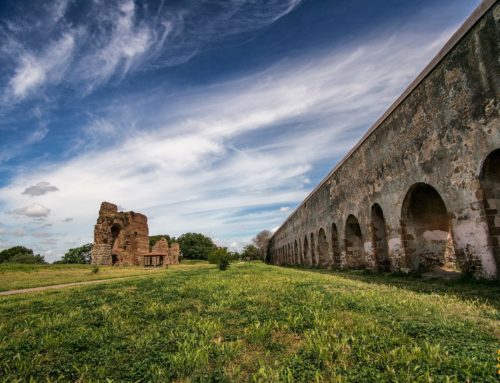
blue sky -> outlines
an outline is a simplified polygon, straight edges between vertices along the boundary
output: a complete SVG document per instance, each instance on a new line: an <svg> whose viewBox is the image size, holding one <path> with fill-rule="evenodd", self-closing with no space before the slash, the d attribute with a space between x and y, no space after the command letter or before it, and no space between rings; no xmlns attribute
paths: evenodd
<svg viewBox="0 0 500 383"><path fill-rule="evenodd" d="M0 249L20 244L30 247L53 262L68 249L91 241L100 201L111 201L126 209L147 214L151 234L166 233L177 236L189 231L206 233L222 245L240 249L261 229L275 229L395 100L479 4L478 0L433 1L357 0L251 0L79 1L62 0L50 2L26 1L1 1L0 9Z"/></svg>

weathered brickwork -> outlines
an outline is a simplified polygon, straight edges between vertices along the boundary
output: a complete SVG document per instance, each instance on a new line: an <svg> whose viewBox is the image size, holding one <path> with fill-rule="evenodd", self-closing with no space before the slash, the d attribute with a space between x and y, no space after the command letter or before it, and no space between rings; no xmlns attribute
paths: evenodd
<svg viewBox="0 0 500 383"><path fill-rule="evenodd" d="M120 212L115 204L104 202L100 206L99 215L94 231L94 242L92 252L92 264L101 265L127 265L156 266L156 267L179 263L179 245L175 242L170 246L164 237L156 242L150 252L149 245L149 233L147 219L145 215L133 212Z"/></svg>
<svg viewBox="0 0 500 383"><path fill-rule="evenodd" d="M498 95L500 90L499 41L500 6L495 1L485 0L429 66L336 168L325 178L274 234L269 243L269 260L275 264L298 264L310 266L341 268L367 268L388 271L415 271L439 267L473 273L478 277L494 278L499 275L500 265L500 130Z"/></svg>

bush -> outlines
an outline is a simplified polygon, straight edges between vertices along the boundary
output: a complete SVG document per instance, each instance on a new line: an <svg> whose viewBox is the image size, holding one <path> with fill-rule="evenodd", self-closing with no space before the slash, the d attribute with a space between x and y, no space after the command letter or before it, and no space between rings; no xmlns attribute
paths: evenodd
<svg viewBox="0 0 500 383"><path fill-rule="evenodd" d="M99 271L99 266L95 265L93 265L91 269L91 273L93 274L97 274Z"/></svg>
<svg viewBox="0 0 500 383"><path fill-rule="evenodd" d="M208 259L209 263L218 265L219 270L225 270L229 267L229 263L231 256L232 255L228 252L227 248L222 247L214 250L209 254Z"/></svg>

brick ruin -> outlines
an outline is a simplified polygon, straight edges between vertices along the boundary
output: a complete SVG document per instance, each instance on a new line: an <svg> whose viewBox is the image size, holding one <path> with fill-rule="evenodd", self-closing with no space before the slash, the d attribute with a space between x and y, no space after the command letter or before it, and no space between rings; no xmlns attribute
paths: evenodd
<svg viewBox="0 0 500 383"><path fill-rule="evenodd" d="M149 230L146 216L139 213L118 211L117 205L107 202L103 202L100 207L99 214L94 230L94 242L92 252L92 264L99 265L114 265L156 267L165 267L170 264L178 264L180 251L178 243L173 242L170 246L166 239L162 238L153 245L151 250L149 244Z"/></svg>
<svg viewBox="0 0 500 383"><path fill-rule="evenodd" d="M458 271L489 279L500 278L500 113L498 96L500 92L499 62L500 44L499 34L500 4L494 0L484 0L471 16L423 71L346 156L323 180L275 232L269 242L267 260L276 265L302 265L311 267L348 268L364 268L385 271Z"/></svg>

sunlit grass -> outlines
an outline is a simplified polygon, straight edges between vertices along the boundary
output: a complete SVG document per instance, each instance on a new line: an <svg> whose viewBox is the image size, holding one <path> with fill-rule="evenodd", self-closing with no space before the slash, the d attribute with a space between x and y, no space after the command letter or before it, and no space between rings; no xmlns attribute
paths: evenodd
<svg viewBox="0 0 500 383"><path fill-rule="evenodd" d="M19 289L77 282L126 277L144 275L149 275L164 272L164 269L159 268L125 267L99 266L99 270L96 274L91 272L91 265L70 265L66 264L46 265L12 264L0 264L0 291ZM189 265L196 265L207 264L206 262L188 262ZM169 266L172 268L182 268L186 265L181 265Z"/></svg>
<svg viewBox="0 0 500 383"><path fill-rule="evenodd" d="M468 282L454 286L444 282L354 273L327 273L275 267L257 263L231 265L228 271L220 272L213 266L188 267L173 269L149 277L36 294L0 298L0 381L73 381L86 382L105 381L246 382L466 382L495 382L495 353L500 344L500 290L498 286Z"/></svg>

